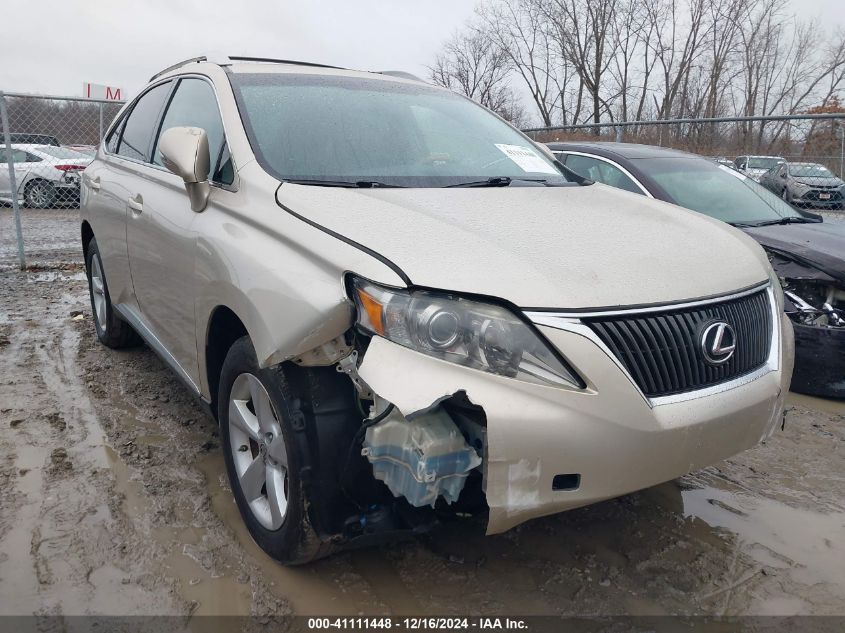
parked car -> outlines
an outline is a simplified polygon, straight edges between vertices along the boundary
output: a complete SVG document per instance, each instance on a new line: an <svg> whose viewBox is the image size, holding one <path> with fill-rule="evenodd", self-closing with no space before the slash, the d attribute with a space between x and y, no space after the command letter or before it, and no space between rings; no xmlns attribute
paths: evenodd
<svg viewBox="0 0 845 633"><path fill-rule="evenodd" d="M781 163L786 162L783 157L775 156L762 156L752 155L750 156L738 156L734 161L736 169L755 180L759 181L763 174L773 167Z"/></svg>
<svg viewBox="0 0 845 633"><path fill-rule="evenodd" d="M93 158L65 148L48 145L18 144L12 146L11 156L14 167L18 199L28 206L35 208L50 208L57 205L79 204L80 174ZM0 146L0 195L0 199L10 202L13 196L10 177L6 164L8 160L6 147Z"/></svg>
<svg viewBox="0 0 845 633"><path fill-rule="evenodd" d="M60 144L55 136L43 134L31 133L10 133L10 142L13 144L27 144L60 146Z"/></svg>
<svg viewBox="0 0 845 633"><path fill-rule="evenodd" d="M793 208L751 179L733 170L717 166L707 159L688 153L635 144L595 143L551 143L550 147L567 167L588 178L694 210L739 227L762 245L767 252L786 293L786 311L793 322L796 336L796 365L791 387L794 391L829 397L845 397L845 249L845 225L823 223L821 216Z"/></svg>
<svg viewBox="0 0 845 633"><path fill-rule="evenodd" d="M815 163L795 162L779 164L768 171L759 179L761 184L790 204L803 208L845 209L845 182L822 165Z"/></svg>
<svg viewBox="0 0 845 633"><path fill-rule="evenodd" d="M186 62L159 74L117 117L83 179L81 231L97 338L108 347L124 347L142 337L216 416L233 495L251 536L268 554L285 563L303 563L340 548L427 529L440 517L475 512L492 535L531 519L651 486L728 457L763 440L780 424L793 361L793 334L783 311L780 286L762 249L740 231L696 214L681 215L665 204L593 184L558 165L548 151L471 100L415 79L298 63L234 60Z"/></svg>

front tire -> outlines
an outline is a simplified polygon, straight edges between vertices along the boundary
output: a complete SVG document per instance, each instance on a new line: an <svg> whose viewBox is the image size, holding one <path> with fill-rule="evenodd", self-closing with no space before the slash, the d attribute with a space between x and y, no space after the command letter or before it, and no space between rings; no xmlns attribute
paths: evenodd
<svg viewBox="0 0 845 633"><path fill-rule="evenodd" d="M259 369L253 345L248 337L243 337L232 345L222 366L218 396L218 416L228 478L241 516L253 539L269 556L286 565L304 564L330 554L334 549L331 544L322 542L313 528L307 511L308 499L302 476L303 468L307 462L307 444L303 432L294 428L293 420L303 418L299 399L295 397L281 367Z"/></svg>
<svg viewBox="0 0 845 633"><path fill-rule="evenodd" d="M140 344L140 338L130 325L118 317L113 308L96 239L92 238L88 246L86 265L93 319L97 336L100 342L108 347L116 349L134 346Z"/></svg>

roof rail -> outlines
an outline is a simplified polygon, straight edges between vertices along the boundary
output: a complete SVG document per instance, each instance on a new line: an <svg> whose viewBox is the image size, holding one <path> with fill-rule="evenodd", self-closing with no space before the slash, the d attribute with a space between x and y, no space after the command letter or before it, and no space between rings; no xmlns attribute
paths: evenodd
<svg viewBox="0 0 845 633"><path fill-rule="evenodd" d="M234 56L205 55L187 59L167 67L154 75L150 78L150 82L167 73L189 64L195 63L208 62L222 66L229 65L234 61L275 63L297 65L302 66L342 70L346 70L340 67L317 63L283 59L243 56ZM392 71L387 71L382 74L391 74ZM416 78L409 75L407 78Z"/></svg>
<svg viewBox="0 0 845 633"><path fill-rule="evenodd" d="M171 71L186 65L193 63L210 62L222 66L231 64L230 60L227 56L216 54L210 54L187 59L167 67L154 75L150 78L150 82L163 75Z"/></svg>
<svg viewBox="0 0 845 633"><path fill-rule="evenodd" d="M155 74L151 77L149 81L151 82L163 75L182 66L192 63L196 63L203 62L207 60L206 56L200 56L198 57L190 58L169 66Z"/></svg>
<svg viewBox="0 0 845 633"><path fill-rule="evenodd" d="M405 71L397 70L385 70L383 71L376 71L378 74L417 81L424 81L419 77L411 73Z"/></svg>
<svg viewBox="0 0 845 633"><path fill-rule="evenodd" d="M307 62L294 60L245 56L230 56L229 59L233 61L258 62L275 63L297 65L311 67L326 68L342 70L347 70L341 67L313 62Z"/></svg>

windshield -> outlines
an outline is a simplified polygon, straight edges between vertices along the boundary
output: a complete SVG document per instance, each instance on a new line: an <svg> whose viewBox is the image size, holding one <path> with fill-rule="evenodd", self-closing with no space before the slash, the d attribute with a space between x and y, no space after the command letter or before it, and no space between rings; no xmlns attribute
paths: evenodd
<svg viewBox="0 0 845 633"><path fill-rule="evenodd" d="M763 169L767 170L784 161L775 158L757 157L749 157L748 160L747 167L753 169Z"/></svg>
<svg viewBox="0 0 845 633"><path fill-rule="evenodd" d="M528 138L473 102L450 92L421 85L387 80L319 75L255 73L230 75L239 107L254 151L263 167L282 180L329 182L376 182L394 186L419 187L441 187L493 178L541 180L554 184L566 182L566 177Z"/></svg>
<svg viewBox="0 0 845 633"><path fill-rule="evenodd" d="M48 146L38 146L36 150L55 158L62 159L86 159L90 157L76 151L62 147Z"/></svg>
<svg viewBox="0 0 845 633"><path fill-rule="evenodd" d="M835 177L828 169L821 165L815 164L790 164L788 167L789 174L796 177L808 177L831 178Z"/></svg>
<svg viewBox="0 0 845 633"><path fill-rule="evenodd" d="M804 217L788 204L751 179L731 169L714 164L707 160L695 158L684 159L674 158L659 158L637 159L637 166L653 180L675 204L710 216L729 223L750 224L780 219L786 217Z"/></svg>

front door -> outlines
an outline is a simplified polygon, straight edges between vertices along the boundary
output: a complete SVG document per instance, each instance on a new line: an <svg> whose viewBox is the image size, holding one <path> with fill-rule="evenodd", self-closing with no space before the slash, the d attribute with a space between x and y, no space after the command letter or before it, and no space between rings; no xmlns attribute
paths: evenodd
<svg viewBox="0 0 845 633"><path fill-rule="evenodd" d="M155 138L151 144L149 161L137 172L137 179L127 201L127 244L133 285L143 319L151 331L194 386L200 385L196 341L195 320L196 276L195 266L196 244L195 224L200 221L200 215L192 210L183 180L164 168ZM171 127L190 126L206 129L211 155L211 171L215 171L216 159L224 142L223 127L215 94L210 83L200 78L187 77L179 80L162 115L159 135ZM209 181L216 182L216 175L210 172ZM212 196L219 192L213 187Z"/></svg>

